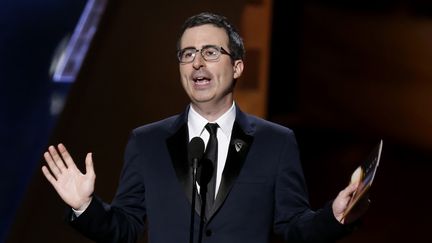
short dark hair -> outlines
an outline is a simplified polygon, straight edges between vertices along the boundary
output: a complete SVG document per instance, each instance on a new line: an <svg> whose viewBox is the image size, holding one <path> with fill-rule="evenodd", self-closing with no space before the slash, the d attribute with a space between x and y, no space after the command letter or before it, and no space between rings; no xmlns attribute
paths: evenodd
<svg viewBox="0 0 432 243"><path fill-rule="evenodd" d="M223 28L226 32L228 36L229 40L228 46L231 56L235 60L244 59L245 51L243 41L237 30L234 25L229 22L227 18L221 15L216 14L208 12L203 12L196 15L189 17L184 23L181 28L180 36L179 36L177 44L177 50L180 50L180 43L182 36L186 29L207 24L210 24L220 28Z"/></svg>

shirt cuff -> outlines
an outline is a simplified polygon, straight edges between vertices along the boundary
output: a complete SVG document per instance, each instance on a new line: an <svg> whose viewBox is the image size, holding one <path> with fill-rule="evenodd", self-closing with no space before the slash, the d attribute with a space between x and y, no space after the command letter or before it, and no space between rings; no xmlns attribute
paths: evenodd
<svg viewBox="0 0 432 243"><path fill-rule="evenodd" d="M92 200L90 200L87 204L82 207L84 209L80 210L74 210L76 209L72 208L73 214L74 212L75 217L79 217L83 212L84 214L84 212L88 207L90 204Z"/></svg>

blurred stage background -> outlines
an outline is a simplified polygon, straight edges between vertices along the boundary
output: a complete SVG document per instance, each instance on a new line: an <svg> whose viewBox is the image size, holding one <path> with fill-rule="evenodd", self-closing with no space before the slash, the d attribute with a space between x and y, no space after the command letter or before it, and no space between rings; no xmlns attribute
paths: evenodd
<svg viewBox="0 0 432 243"><path fill-rule="evenodd" d="M245 74L238 84L236 96L243 110L287 126L296 132L313 208L317 208L336 196L337 192L346 185L352 172L382 137L384 141L382 160L371 195L372 203L360 229L339 242L429 242L430 200L427 195L432 159L432 61L432 2L423 0L359 0L345 1L331 0L287 1L282 0L200 1L166 1L110 0L100 12L101 18L97 29L85 29L89 32L96 31L76 78L53 78L53 64L59 63L58 53L70 40L89 0L38 0L0 0L0 133L1 137L0 242L90 242L64 223L64 205L40 172L43 151L50 144L65 143L82 169L85 153L93 151L97 176L96 193L109 202L114 195L122 163L123 150L131 129L183 111L188 101L179 82L175 46L180 25L187 16L203 11L213 11L227 16L240 28L247 49ZM94 0L99 5L106 1Z"/></svg>

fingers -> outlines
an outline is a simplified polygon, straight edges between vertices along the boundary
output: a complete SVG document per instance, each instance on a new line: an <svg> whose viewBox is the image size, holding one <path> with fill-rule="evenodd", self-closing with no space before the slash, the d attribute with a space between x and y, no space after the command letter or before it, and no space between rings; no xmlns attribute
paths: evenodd
<svg viewBox="0 0 432 243"><path fill-rule="evenodd" d="M47 164L49 167L49 168L55 177L55 178L59 178L58 177L61 173L60 169L58 168L51 155L49 152L45 152L44 154L44 158L47 163ZM46 166L45 168L47 169Z"/></svg>
<svg viewBox="0 0 432 243"><path fill-rule="evenodd" d="M66 165L68 168L75 167L75 164L72 158L66 148L62 143L61 143L57 146L59 151L61 155L61 156L66 164Z"/></svg>
<svg viewBox="0 0 432 243"><path fill-rule="evenodd" d="M53 177L50 172L46 166L43 166L42 169L42 171L44 175L50 183L54 186L55 186L56 180L57 179Z"/></svg>
<svg viewBox="0 0 432 243"><path fill-rule="evenodd" d="M57 149L53 145L49 146L48 151L44 153L44 157L46 162L47 162L49 168L54 176L55 180L56 179L69 168L76 168L76 166L69 153L64 145L60 143L59 145L58 143Z"/></svg>
<svg viewBox="0 0 432 243"><path fill-rule="evenodd" d="M53 161L57 167L60 173L61 173L67 169L64 163L62 158L59 154L54 146L49 146L48 151L49 152L51 156Z"/></svg>
<svg viewBox="0 0 432 243"><path fill-rule="evenodd" d="M81 173L75 164L72 158L64 145L60 143L57 147L57 149L53 146L49 146L48 151L44 153L44 158L47 163L48 167L44 166L43 165L42 170L47 178L52 184L51 177L55 181L64 173L70 168L74 171ZM92 158L92 153L88 153L85 160L86 166L86 173L90 175L95 175L94 170Z"/></svg>

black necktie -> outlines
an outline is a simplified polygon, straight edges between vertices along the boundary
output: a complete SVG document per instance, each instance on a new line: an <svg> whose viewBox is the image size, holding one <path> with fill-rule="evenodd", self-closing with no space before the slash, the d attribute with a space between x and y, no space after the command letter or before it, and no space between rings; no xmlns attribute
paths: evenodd
<svg viewBox="0 0 432 243"><path fill-rule="evenodd" d="M217 162L218 146L217 135L217 128L219 127L217 123L208 123L205 127L207 131L208 131L210 135L209 139L205 153L205 158L209 160L210 160L213 165L213 169L212 176L207 186L206 207L207 214L208 216L208 212L212 209L215 197L216 182Z"/></svg>

